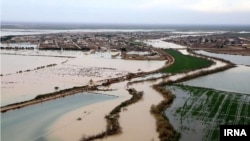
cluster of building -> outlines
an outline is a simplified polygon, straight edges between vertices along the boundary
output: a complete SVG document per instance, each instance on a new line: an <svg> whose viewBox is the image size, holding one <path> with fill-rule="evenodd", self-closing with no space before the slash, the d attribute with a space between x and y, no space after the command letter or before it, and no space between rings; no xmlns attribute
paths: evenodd
<svg viewBox="0 0 250 141"><path fill-rule="evenodd" d="M145 39L160 38L168 35L167 33L161 32L92 32L86 33L80 32L78 33L57 33L51 34L29 35L20 35L4 37L1 37L1 43L6 45L5 46L1 46L2 50L4 47L5 49L14 48L12 47L18 48L17 44L30 45L36 45L36 49L45 50L89 50L94 49L94 50L106 48L113 49L120 49L122 48L128 50L134 50L138 51L148 49L147 45L139 41Z"/></svg>
<svg viewBox="0 0 250 141"><path fill-rule="evenodd" d="M220 48L235 47L246 48L250 48L250 39L238 37L233 37L226 34L223 34L219 35L214 35L198 36L194 36L180 37L166 40L179 44L195 48Z"/></svg>

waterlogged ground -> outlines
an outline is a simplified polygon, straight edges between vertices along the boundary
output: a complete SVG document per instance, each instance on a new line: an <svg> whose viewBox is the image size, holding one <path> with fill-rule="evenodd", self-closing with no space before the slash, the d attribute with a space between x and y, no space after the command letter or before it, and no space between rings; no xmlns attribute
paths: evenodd
<svg viewBox="0 0 250 141"><path fill-rule="evenodd" d="M187 139L194 141L206 141L219 140L219 125L226 124L232 125L236 124L249 125L250 123L250 96L245 94L221 91L217 90L198 87L187 86L181 85L174 85L170 86L166 86L166 88L170 89L176 97L171 107L166 110L165 113L168 118L177 131L181 133L180 141L183 141Z"/></svg>
<svg viewBox="0 0 250 141"><path fill-rule="evenodd" d="M134 73L142 71L150 71L163 67L166 61L144 61L124 60L119 58L113 59L109 52L98 52L94 54L90 54L89 52L63 51L47 51L25 50L21 50L17 51L13 50L3 50L1 56L1 62L3 69L1 73L4 75L1 78L1 106L13 103L31 99L38 95L52 92L56 91L55 87L58 87L60 90L76 86L80 86L87 85L91 79L96 83L99 83L96 81L112 78L124 76L130 72ZM51 64L56 64L56 65L48 67Z"/></svg>

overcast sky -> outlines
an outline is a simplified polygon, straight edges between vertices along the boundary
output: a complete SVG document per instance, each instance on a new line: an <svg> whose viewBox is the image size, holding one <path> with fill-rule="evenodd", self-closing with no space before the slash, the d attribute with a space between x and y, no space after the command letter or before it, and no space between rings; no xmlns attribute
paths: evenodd
<svg viewBox="0 0 250 141"><path fill-rule="evenodd" d="M250 25L250 0L1 0L1 20L4 22L52 22L75 23L104 23L145 24L230 24L237 24Z"/></svg>

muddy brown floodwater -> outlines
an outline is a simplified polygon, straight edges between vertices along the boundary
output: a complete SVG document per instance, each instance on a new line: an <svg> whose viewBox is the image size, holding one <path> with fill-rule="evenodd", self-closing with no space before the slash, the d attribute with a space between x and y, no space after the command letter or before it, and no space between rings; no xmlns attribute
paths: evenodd
<svg viewBox="0 0 250 141"><path fill-rule="evenodd" d="M99 53L93 54L74 52L61 52L57 51L51 52L44 51L24 53L22 51L16 52L18 51L13 52L9 51L8 53L16 54L17 53L25 55L26 56L18 55L4 55L1 61L6 62L7 58L11 57L13 61L18 60L18 63L13 63L12 67L8 70L5 70L6 72L16 70L21 66L23 73L15 73L1 77L1 95L2 101L1 106L13 103L32 99L38 95L52 92L56 91L55 86L60 90L70 88L76 86L83 86L88 84L91 79L95 82L101 80L118 77L124 76L131 72L135 73L141 70L146 71L151 71L164 65L165 61L137 61L117 59L112 59L110 53ZM24 70L29 69L31 70L42 65L47 65L52 63L56 63L58 65L51 67L46 67L42 69L24 72ZM76 58L54 57L46 57L49 56L70 56ZM43 64L36 62L44 58ZM27 56L30 55L35 55L37 54L45 56ZM9 64L5 63L1 66L4 67Z"/></svg>
<svg viewBox="0 0 250 141"><path fill-rule="evenodd" d="M182 78L185 76L191 75L205 70L211 70L228 65L221 61L214 60L215 64L208 68L204 68L199 70L173 75L169 77L163 78L165 79L160 78L155 81L146 81L132 84L128 86L130 88L134 88L138 91L144 91L143 99L136 103L129 106L120 113L119 123L122 128L122 134L114 135L100 140L112 141L121 140L119 141L134 140L159 140L156 130L155 118L150 114L150 109L153 104L157 104L163 99L161 95L150 86L157 84L163 81L167 81L171 80L174 81ZM84 106L83 109L74 111L70 114L65 115L60 119L52 126L53 132L49 137L52 138L59 138L62 140L67 140L72 138L75 139L80 139L83 135L87 136L99 133L105 130L106 123L103 115L96 123L94 119L98 118L93 114L90 114L91 118L90 117L81 123L88 123L85 125L88 127L96 127L95 129L91 128L83 128L84 124L80 124L83 126L78 125L75 120L78 114L84 110ZM100 105L95 110L95 114L100 112L106 116L112 109L112 105L116 105L113 103L119 104L122 100L129 99L129 94L125 90L127 87L127 80L126 82L123 82L111 85L110 88L114 89L118 89L117 92L111 92L114 94L123 95L124 99L119 98L119 100L110 101L110 103L105 106L105 108ZM79 128L77 127L81 127L81 132L78 131L74 132L74 137L73 135L66 133ZM63 125L61 124L67 122L68 119L69 125L65 126L61 129L55 128ZM70 121L68 117L73 117ZM99 126L103 126L102 128ZM138 81L138 79L135 80Z"/></svg>
<svg viewBox="0 0 250 141"><path fill-rule="evenodd" d="M156 105L163 99L161 95L150 86L157 84L163 81L175 80L180 79L186 76L195 74L205 70L212 70L227 65L226 63L212 59L216 62L211 67L185 73L178 74L163 78L160 78L155 81L146 81L127 85L128 81L125 81L114 84L108 87L115 91L105 91L100 93L104 94L113 95L118 97L116 99L87 106L77 109L65 114L53 123L49 129L50 132L46 135L48 140L63 140L67 141L78 140L85 136L87 136L99 133L105 130L106 126L105 115L107 115L113 108L131 97L126 90L128 88L134 88L138 91L144 91L144 95L142 100L123 109L120 115L119 121L122 128L122 134L120 134L102 139L103 140L119 140L123 141L132 140L159 140L154 116L150 114L150 109L153 104ZM98 80L125 75L129 72L148 71L155 70L165 65L165 61L140 61L113 59L107 57L107 54L101 54L89 55L79 54L74 58L70 59L66 63L58 65L57 66L37 71L20 74L17 75L26 81L20 82L32 88L35 88L41 86L46 90L52 87L51 92L55 85L60 87L58 88L63 88L71 86L82 85L87 84L91 78L96 82ZM20 96L19 89L27 88L29 87L14 87L13 94L16 94L16 98ZM9 79L11 80L17 78L10 74L10 77L5 78L5 81ZM70 85L63 86L59 85L60 83L64 84L68 81ZM48 85L42 86L43 83L49 83ZM39 74L41 79L35 78ZM36 93L39 93L43 90L39 89ZM28 89L25 93L34 90ZM103 77L97 77L99 76L105 76ZM48 82L54 82L52 84ZM6 90L12 90L10 88ZM82 120L76 120L80 118Z"/></svg>

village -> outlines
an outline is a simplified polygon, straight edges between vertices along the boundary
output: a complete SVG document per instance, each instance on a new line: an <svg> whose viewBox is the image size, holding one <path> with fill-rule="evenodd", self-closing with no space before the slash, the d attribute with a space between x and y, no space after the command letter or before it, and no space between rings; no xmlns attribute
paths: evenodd
<svg viewBox="0 0 250 141"><path fill-rule="evenodd" d="M5 47L1 46L1 49L15 48L15 46L11 46L11 44L20 43L35 44L37 49L44 50L48 49L49 50L62 50L60 49L69 50L82 50L99 49L105 47L115 48L119 47L123 47L127 49L131 49L131 48L139 50L145 46L145 44L141 44L140 42L137 42L141 39L155 39L163 37L167 35L168 37L168 33L158 32L113 32L89 33L85 32L87 33L63 33L47 34L35 35L17 36L9 36L1 37L1 40L2 44L8 44L10 45Z"/></svg>
<svg viewBox="0 0 250 141"><path fill-rule="evenodd" d="M193 49L205 50L210 52L228 54L246 55L250 55L250 35L248 34L236 34L232 33L228 32L230 33L216 34L211 35L195 36L181 36L176 38L166 39L165 41L171 42L182 45L187 46Z"/></svg>
<svg viewBox="0 0 250 141"><path fill-rule="evenodd" d="M193 34L189 35L181 36L177 33L170 32L164 31L156 31L144 32L140 32L69 32L48 34L28 35L5 36L1 37L1 49L21 49L54 50L70 50L89 51L93 53L96 51L101 51L105 52L108 51L112 52L112 56L115 57L121 55L123 59L137 59L141 60L145 59L158 60L162 60L165 58L160 55L159 51L146 44L144 41L165 38L165 41L186 46L194 49L205 50L210 52L219 53L231 54L246 55L250 55L250 34L233 33L227 32L229 33L203 34ZM140 55L133 53L126 53L131 51L138 52L146 52L146 54Z"/></svg>
<svg viewBox="0 0 250 141"><path fill-rule="evenodd" d="M1 37L1 49L11 50L28 49L35 50L33 49L40 50L57 50L62 51L66 50L83 51L89 51L94 54L96 51L100 52L110 52L114 58L115 57L120 56L124 59L132 59L143 60L147 59L154 60L162 60L166 59L166 56L162 55L161 51L150 46L143 42L143 40L150 39L154 39L161 38L165 36L169 36L169 34L164 32L102 32L98 33L65 33L47 34L35 35L13 36L9 36ZM142 54L138 52L143 52Z"/></svg>

